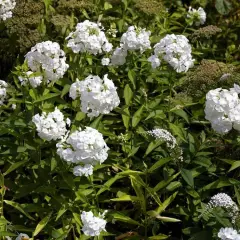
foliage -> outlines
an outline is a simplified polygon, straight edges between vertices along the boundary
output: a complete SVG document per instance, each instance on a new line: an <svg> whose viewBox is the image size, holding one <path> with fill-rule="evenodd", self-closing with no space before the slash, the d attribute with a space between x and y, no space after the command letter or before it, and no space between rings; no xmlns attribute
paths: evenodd
<svg viewBox="0 0 240 240"><path fill-rule="evenodd" d="M240 202L239 174L240 162L239 132L232 132L223 136L215 133L205 119L204 108L205 96L208 91L219 87L228 88L240 83L239 62L239 2L234 0L210 1L196 0L192 1L118 0L51 0L25 0L18 2L11 19L0 23L1 33L0 55L1 59L0 73L1 78L5 78L9 85L7 90L8 98L4 105L0 106L1 121L0 130L0 205L0 239L23 232L36 239L90 239L81 230L83 225L80 216L83 211L92 211L96 216L106 210L107 228L96 239L177 239L204 240L217 239L217 233L221 227L229 227L240 228L239 218L233 225L222 208L203 214L205 206L213 195L220 192L228 193L239 206ZM147 60L153 51L149 49L142 54L136 51L129 51L126 64L117 67L100 65L103 55L97 56L86 53L75 54L67 46L66 38L78 22L86 20L103 23L108 38L115 48L119 46L120 38L129 26L136 25L151 31L151 47L167 34L182 34L190 39L195 66L186 73L177 73L169 66L164 64L154 71ZM72 172L73 166L68 164L60 158L56 151L56 141L44 141L37 134L32 117L38 113L54 111L56 106L72 123L70 129L71 133L86 126L97 129L103 136L109 148L108 158L103 164L94 166L93 176L74 176ZM58 42L66 54L69 69L63 78L51 83L46 82L37 88L21 85L18 77L27 71L27 63L23 58L34 44L48 40ZM90 118L80 110L80 99L72 100L69 96L70 85L78 79L83 80L90 75L97 75L102 78L106 74L115 83L121 104L108 114ZM194 7L203 6L207 13L207 21L203 28L188 25L186 18L189 5ZM177 139L177 147L173 150L161 139L155 139L146 132L155 128L166 129ZM106 31L117 29L117 36L113 37ZM226 79L220 80L223 74L228 74ZM17 109L11 108L14 103Z"/></svg>

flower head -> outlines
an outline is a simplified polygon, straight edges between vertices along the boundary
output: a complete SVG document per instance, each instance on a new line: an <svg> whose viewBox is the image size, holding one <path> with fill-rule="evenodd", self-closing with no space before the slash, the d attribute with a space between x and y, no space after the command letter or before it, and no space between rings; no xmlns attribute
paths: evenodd
<svg viewBox="0 0 240 240"><path fill-rule="evenodd" d="M222 240L240 240L240 234L238 234L238 233L235 229L226 227L227 228L221 228L218 233L218 237Z"/></svg>
<svg viewBox="0 0 240 240"><path fill-rule="evenodd" d="M38 134L41 138L48 141L60 139L64 136L67 131L66 126L66 121L64 121L64 116L58 108L56 107L54 112L47 113L43 112L42 115L36 114L32 119L33 123L35 124L37 128Z"/></svg>
<svg viewBox="0 0 240 240"><path fill-rule="evenodd" d="M188 18L193 22L191 23L195 23L196 26L203 25L205 23L206 19L206 13L203 8L199 7L197 10L191 7L189 7L189 12L188 10L187 18Z"/></svg>
<svg viewBox="0 0 240 240"><path fill-rule="evenodd" d="M89 75L85 80L81 81L77 80L75 83L73 83L70 89L70 98L76 99L80 94L81 106L81 111L85 113L90 117L96 117L100 114L106 114L110 113L113 109L119 105L120 101L117 93L116 88L112 80L108 79L108 75L106 74L103 79L97 76Z"/></svg>
<svg viewBox="0 0 240 240"><path fill-rule="evenodd" d="M82 165L90 164L83 169L81 168L74 168L74 172L79 175L88 168L88 172L92 171L91 170L89 165L95 165L99 163L103 163L107 159L108 155L107 151L110 150L109 149L105 142L101 133L94 129L90 127L86 127L86 129L84 130L79 129L68 136L56 145L57 149L57 154L64 160L69 163L84 164Z"/></svg>
<svg viewBox="0 0 240 240"><path fill-rule="evenodd" d="M0 20L5 20L12 17L12 11L15 7L16 5L16 1L14 0L0 0Z"/></svg>
<svg viewBox="0 0 240 240"><path fill-rule="evenodd" d="M30 239L28 235L24 233L20 233L17 237L16 240L26 240Z"/></svg>
<svg viewBox="0 0 240 240"><path fill-rule="evenodd" d="M7 94L7 89L8 85L5 81L1 80L0 81L0 106L3 105L4 100L5 101Z"/></svg>
<svg viewBox="0 0 240 240"><path fill-rule="evenodd" d="M85 22L79 23L77 24L76 29L75 31L70 33L68 37L66 38L68 41L67 46L72 49L73 52L76 53L83 52L87 52L94 55L100 54L103 52L110 52L112 49L112 44L108 42L108 41L103 30L103 29L100 24L95 23L88 20L83 21Z"/></svg>
<svg viewBox="0 0 240 240"><path fill-rule="evenodd" d="M240 111L239 113L240 106L240 102L238 96L239 92L238 87L239 89L239 86L235 84L234 87L229 90L225 89L219 88L212 90L209 91L206 96L205 117L206 119L210 121L213 129L217 132L221 134L224 134L228 132L233 128L237 129L235 130L240 130Z"/></svg>
<svg viewBox="0 0 240 240"><path fill-rule="evenodd" d="M74 175L77 176L87 176L85 177L92 175L93 173L93 166L90 164L85 164L84 166L80 166L80 165L74 167L73 172Z"/></svg>
<svg viewBox="0 0 240 240"><path fill-rule="evenodd" d="M81 219L83 224L83 226L82 230L86 236L99 236L101 232L101 231L105 231L105 228L107 223L104 219L99 217L95 217L91 211L87 212L83 211L81 215Z"/></svg>
<svg viewBox="0 0 240 240"><path fill-rule="evenodd" d="M151 63L153 68L160 66L160 59L163 59L171 65L176 71L177 72L187 72L189 68L193 66L194 59L192 59L191 50L191 46L188 42L188 39L183 35L178 35L170 34L172 35L167 35L157 43L154 47L154 55L153 55L147 60Z"/></svg>
<svg viewBox="0 0 240 240"><path fill-rule="evenodd" d="M149 31L144 30L146 29L136 28L134 26L130 26L127 31L122 35L120 43L121 48L125 49L126 50L140 50L141 54L142 53L146 50L151 48L150 43L149 36L150 38L151 32Z"/></svg>
<svg viewBox="0 0 240 240"><path fill-rule="evenodd" d="M39 86L41 84L42 78L39 77L31 78L31 76L32 72L36 72L42 72L46 78L48 82L53 81L55 81L63 77L69 66L66 62L66 59L64 51L60 49L60 47L58 43L49 41L45 41L47 42L37 43L33 48L32 46L31 51L26 54L25 58L27 61L28 66L31 70L31 72L27 72L27 76L30 83L33 87ZM28 80L24 79L20 79L20 81L25 82Z"/></svg>

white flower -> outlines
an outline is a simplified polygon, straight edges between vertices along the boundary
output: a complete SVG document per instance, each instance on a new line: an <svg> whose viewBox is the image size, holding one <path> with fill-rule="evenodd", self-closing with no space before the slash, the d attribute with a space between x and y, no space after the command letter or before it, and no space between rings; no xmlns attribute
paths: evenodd
<svg viewBox="0 0 240 240"><path fill-rule="evenodd" d="M168 147L172 148L172 149L176 147L177 143L176 138L168 131L164 129L157 128L149 131L147 131L147 134L149 134L155 138L158 139L160 139L166 142Z"/></svg>
<svg viewBox="0 0 240 240"><path fill-rule="evenodd" d="M21 85L25 85L24 86L28 84L28 81L30 85L34 88L35 88L41 85L43 78L42 76L30 76L34 74L32 71L29 71L25 73L26 76L24 77L20 76L18 77L21 83Z"/></svg>
<svg viewBox="0 0 240 240"><path fill-rule="evenodd" d="M127 50L123 48L116 48L113 53L111 57L111 65L116 65L116 66L125 64L127 55Z"/></svg>
<svg viewBox="0 0 240 240"><path fill-rule="evenodd" d="M163 59L171 65L176 71L177 72L184 72L188 71L189 68L193 66L194 60L193 58L192 60L191 50L191 46L188 42L188 39L183 35L178 35L170 34L172 35L167 35L157 43L154 47L154 55L149 58L148 61L151 62L152 66L156 68L159 64L160 66L160 61L158 62L157 58Z"/></svg>
<svg viewBox="0 0 240 240"><path fill-rule="evenodd" d="M221 228L218 233L218 237L222 240L239 240L240 238L240 236L235 229L231 228L227 228L229 227L225 228Z"/></svg>
<svg viewBox="0 0 240 240"><path fill-rule="evenodd" d="M107 159L108 155L107 152L109 149L105 142L101 133L94 129L90 127L86 127L86 129L81 131L81 129L74 132L68 136L56 145L57 149L57 154L64 160L69 163L73 163L86 165L87 164L94 165L103 163Z"/></svg>
<svg viewBox="0 0 240 240"><path fill-rule="evenodd" d="M231 197L224 193L220 193L215 195L210 199L210 200L207 206L207 211L208 211L214 208L219 207L224 208L232 219L233 224L234 223L238 214L239 214L239 209L235 202L233 201Z"/></svg>
<svg viewBox="0 0 240 240"><path fill-rule="evenodd" d="M130 26L127 31L127 32L123 34L121 38L120 43L121 48L125 49L126 50L140 50L141 54L142 53L146 50L151 48L150 43L149 36L150 38L151 32L149 31L144 30L146 29L136 28L136 30L134 26Z"/></svg>
<svg viewBox="0 0 240 240"><path fill-rule="evenodd" d="M66 126L66 121L64 121L64 116L58 108L56 107L54 112L51 112L47 114L44 111L41 116L37 113L32 119L33 123L36 125L39 137L43 139L48 141L60 139L65 135L67 131Z"/></svg>
<svg viewBox="0 0 240 240"><path fill-rule="evenodd" d="M107 38L106 38L105 34L100 27L100 24L95 23L88 20L83 21L85 22L79 23L77 24L75 32L71 32L69 35L66 39L68 40L67 47L71 48L74 53L85 52L87 52L95 55L100 54L103 52L110 52L112 49L112 44L108 42Z"/></svg>
<svg viewBox="0 0 240 240"><path fill-rule="evenodd" d="M161 62L159 58L157 56L153 55L148 58L148 62L150 62L153 69L154 67L154 69L160 66Z"/></svg>
<svg viewBox="0 0 240 240"><path fill-rule="evenodd" d="M106 231L105 228L107 223L106 220L103 219L99 217L95 217L91 211L87 212L83 211L81 215L81 219L83 224L83 226L82 230L86 236L99 236L101 232L102 231Z"/></svg>
<svg viewBox="0 0 240 240"><path fill-rule="evenodd" d="M102 58L101 63L103 66L108 66L110 62L110 59L108 58Z"/></svg>
<svg viewBox="0 0 240 240"><path fill-rule="evenodd" d="M231 77L231 74L230 73L226 73L224 74L220 77L220 81L224 81Z"/></svg>
<svg viewBox="0 0 240 240"><path fill-rule="evenodd" d="M212 90L209 91L206 96L205 117L206 119L210 121L213 129L217 132L221 134L224 134L230 131L233 126L236 130L240 130L240 111L239 113L240 106L240 102L238 96L239 90L239 86L235 84L234 87L229 90L225 89L219 88Z"/></svg>
<svg viewBox="0 0 240 240"><path fill-rule="evenodd" d="M15 110L16 108L16 104L12 104L12 109Z"/></svg>
<svg viewBox="0 0 240 240"><path fill-rule="evenodd" d="M0 0L0 21L1 19L5 21L7 19L12 17L12 11L15 7L16 5L16 1L14 0Z"/></svg>
<svg viewBox="0 0 240 240"><path fill-rule="evenodd" d="M191 19L192 21L193 22L194 22L196 26L203 25L206 21L206 13L203 8L199 7L197 10L191 7L189 7L189 12L188 10L187 18Z"/></svg>
<svg viewBox="0 0 240 240"><path fill-rule="evenodd" d="M17 237L16 240L29 240L29 236L28 235L24 233L20 233Z"/></svg>
<svg viewBox="0 0 240 240"><path fill-rule="evenodd" d="M7 94L7 89L8 85L5 81L1 80L0 81L0 106L3 105L4 100L5 101Z"/></svg>
<svg viewBox="0 0 240 240"><path fill-rule="evenodd" d="M106 114L110 113L113 109L119 105L120 101L117 93L116 88L112 80L108 79L108 75L105 74L103 79L97 76L90 75L86 79L82 81L78 81L73 84L70 89L70 98L76 99L78 95L80 95L81 105L81 111L85 113L90 117L96 117L100 114Z"/></svg>
<svg viewBox="0 0 240 240"><path fill-rule="evenodd" d="M73 174L76 176L87 176L85 177L92 175L93 173L93 166L89 164L87 164L83 166L78 165L80 166L75 166L73 170Z"/></svg>
<svg viewBox="0 0 240 240"><path fill-rule="evenodd" d="M25 58L27 61L28 66L31 70L33 72L40 72L42 71L48 82L53 81L55 81L63 77L69 66L66 62L66 59L64 51L60 49L60 47L58 43L49 41L45 41L47 42L37 43L33 48L32 46L31 51L26 54ZM37 76L37 80L36 77L28 80L33 87L39 86L41 84L42 78L38 77ZM23 82L27 80L23 79L22 79ZM27 73L28 77L31 73L28 75Z"/></svg>

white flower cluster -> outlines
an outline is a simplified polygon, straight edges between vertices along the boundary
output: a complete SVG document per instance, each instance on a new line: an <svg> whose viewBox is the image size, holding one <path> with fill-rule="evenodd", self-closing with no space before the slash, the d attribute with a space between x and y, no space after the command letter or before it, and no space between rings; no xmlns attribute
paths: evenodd
<svg viewBox="0 0 240 240"><path fill-rule="evenodd" d="M108 79L108 75L105 74L103 79L97 76L89 75L85 80L81 81L77 80L76 82L71 85L69 94L71 98L75 100L80 94L81 106L81 111L85 113L90 117L96 117L100 114L106 114L110 113L113 109L119 105L120 101L117 93L116 88L112 80Z"/></svg>
<svg viewBox="0 0 240 240"><path fill-rule="evenodd" d="M172 149L176 147L177 143L176 138L168 131L164 129L157 128L149 131L147 131L147 135L148 134L157 139L160 139L166 142L168 147L170 147Z"/></svg>
<svg viewBox="0 0 240 240"><path fill-rule="evenodd" d="M71 48L74 53L85 52L87 52L95 55L100 54L103 52L110 52L112 49L112 45L107 39L104 32L102 31L101 24L99 24L85 20L84 22L80 23L77 24L75 32L71 32L67 38L66 39L68 40L67 47Z"/></svg>
<svg viewBox="0 0 240 240"><path fill-rule="evenodd" d="M27 71L29 72L26 72L24 77L20 76L18 77L20 82L22 83L20 84L24 86L27 85L28 83L34 88L35 88L41 85L43 78L42 76L34 76L34 73L31 71Z"/></svg>
<svg viewBox="0 0 240 240"><path fill-rule="evenodd" d="M151 34L151 32L144 29L138 28L133 27L135 26L130 26L127 31L122 36L120 42L120 47L116 48L111 58L111 64L114 65L122 65L126 62L127 52L129 50L140 50L141 53L148 49L151 49L151 45L149 38Z"/></svg>
<svg viewBox="0 0 240 240"><path fill-rule="evenodd" d="M209 91L206 96L205 118L210 121L213 129L218 133L223 134L227 133L233 128L240 131L240 101L238 95L240 92L240 87L234 83L234 88L230 88L230 90L219 88Z"/></svg>
<svg viewBox="0 0 240 240"><path fill-rule="evenodd" d="M187 15L187 19L188 17L191 21L192 19L192 23L194 22L196 26L203 25L206 21L206 13L202 7L200 7L197 9L195 9L191 7L189 7L188 13Z"/></svg>
<svg viewBox="0 0 240 240"><path fill-rule="evenodd" d="M5 101L7 94L7 89L8 85L5 81L1 80L0 81L0 106L3 105L4 100Z"/></svg>
<svg viewBox="0 0 240 240"><path fill-rule="evenodd" d="M7 19L12 17L12 11L15 7L16 5L16 1L14 0L0 0L0 21L1 19L5 21Z"/></svg>
<svg viewBox="0 0 240 240"><path fill-rule="evenodd" d="M93 173L93 166L91 164L87 164L83 166L80 166L82 165L76 166L73 168L73 174L76 176L87 176L85 177L92 175Z"/></svg>
<svg viewBox="0 0 240 240"><path fill-rule="evenodd" d="M105 228L107 223L104 219L99 217L95 217L91 211L87 212L83 211L81 215L81 220L83 224L83 226L82 230L86 236L99 236L102 231L106 231Z"/></svg>
<svg viewBox="0 0 240 240"><path fill-rule="evenodd" d="M194 60L193 58L192 60L191 50L191 46L189 43L188 39L183 35L168 34L162 39L154 47L154 55L148 58L148 61L151 62L153 68L155 68L159 67L161 63L161 59L163 59L171 65L176 71L177 72L184 72L188 71L189 68L193 66Z"/></svg>
<svg viewBox="0 0 240 240"><path fill-rule="evenodd" d="M235 202L233 201L231 197L224 193L220 193L215 195L210 199L210 200L207 206L207 211L208 211L214 208L219 207L223 208L227 211L229 215L232 219L233 224L234 223L238 214L239 214L239 209Z"/></svg>
<svg viewBox="0 0 240 240"><path fill-rule="evenodd" d="M16 240L29 240L30 239L28 235L24 233L20 233L17 237Z"/></svg>
<svg viewBox="0 0 240 240"><path fill-rule="evenodd" d="M46 42L38 43L33 47L32 46L31 51L26 54L25 58L27 61L28 67L34 72L42 72L42 71L48 82L53 81L55 81L63 77L69 66L66 62L66 59L64 51L60 49L60 45L58 43L49 41L44 41ZM38 86L39 84L40 78L36 79L36 76L35 78L32 82L33 86Z"/></svg>
<svg viewBox="0 0 240 240"><path fill-rule="evenodd" d="M81 131L80 129L65 137L61 142L56 145L57 149L57 154L64 160L69 163L83 164L83 167L79 166L74 168L74 175L79 176L85 175L86 176L91 175L93 169L90 165L95 165L99 163L103 163L107 159L108 155L107 151L110 150L109 149L105 142L101 133L94 129L90 127L86 127L86 129Z"/></svg>
<svg viewBox="0 0 240 240"><path fill-rule="evenodd" d="M67 132L66 125L70 125L70 120L68 119L67 118L65 122L64 120L64 116L58 108L56 107L54 112L47 113L43 112L41 116L37 113L32 119L33 123L35 124L38 132L39 137L40 137L45 140L49 141L54 140L61 139L66 133Z"/></svg>
<svg viewBox="0 0 240 240"><path fill-rule="evenodd" d="M138 28L133 27L135 26L130 26L127 31L127 32L124 33L121 38L120 43L121 48L126 50L140 50L141 53L148 49L151 49L150 42L149 38L151 34L151 32L144 29Z"/></svg>
<svg viewBox="0 0 240 240"><path fill-rule="evenodd" d="M226 227L227 228L221 228L218 233L218 237L222 240L240 240L240 234L238 234L238 233L235 229Z"/></svg>

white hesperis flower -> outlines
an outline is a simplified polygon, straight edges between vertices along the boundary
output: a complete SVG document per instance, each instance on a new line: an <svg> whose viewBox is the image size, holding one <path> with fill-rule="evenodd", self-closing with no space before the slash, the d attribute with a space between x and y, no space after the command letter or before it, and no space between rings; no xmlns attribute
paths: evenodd
<svg viewBox="0 0 240 240"><path fill-rule="evenodd" d="M187 13L187 18L191 19L193 23L195 23L196 26L203 25L206 21L206 13L202 7L200 7L197 9L195 9L191 7L189 7L188 14Z"/></svg>
<svg viewBox="0 0 240 240"><path fill-rule="evenodd" d="M85 177L92 175L93 173L93 166L90 164L86 164L83 166L75 166L73 169L73 174L76 176L87 176Z"/></svg>
<svg viewBox="0 0 240 240"><path fill-rule="evenodd" d="M0 21L1 19L5 21L7 19L12 17L12 11L15 7L16 5L16 1L14 0L0 0Z"/></svg>
<svg viewBox="0 0 240 240"><path fill-rule="evenodd" d="M86 127L86 129L82 130L80 129L72 133L56 145L57 149L57 154L64 160L69 163L73 163L86 165L87 164L94 165L103 163L107 159L108 155L108 151L109 149L103 138L102 134L95 129L90 127Z"/></svg>
<svg viewBox="0 0 240 240"><path fill-rule="evenodd" d="M21 83L21 85L25 86L26 85L29 83L33 88L35 88L41 85L43 78L42 76L32 76L35 74L31 71L29 71L25 73L25 76L19 76L18 78Z"/></svg>
<svg viewBox="0 0 240 240"><path fill-rule="evenodd" d="M110 59L108 58L102 58L101 63L103 66L108 66L110 62Z"/></svg>
<svg viewBox="0 0 240 240"><path fill-rule="evenodd" d="M119 47L115 49L111 57L111 65L118 66L122 65L126 63L127 51L126 49Z"/></svg>
<svg viewBox="0 0 240 240"><path fill-rule="evenodd" d="M91 211L87 212L83 211L81 215L81 220L83 224L82 230L86 236L99 236L102 231L106 231L105 228L107 223L104 219L99 217L95 217L93 213Z"/></svg>
<svg viewBox="0 0 240 240"><path fill-rule="evenodd" d="M0 81L0 106L3 105L4 102L6 98L7 94L7 89L8 85L5 81L1 80Z"/></svg>
<svg viewBox="0 0 240 240"><path fill-rule="evenodd" d="M20 233L17 237L16 240L29 240L30 239L28 235L24 233Z"/></svg>
<svg viewBox="0 0 240 240"><path fill-rule="evenodd" d="M191 46L189 43L188 39L183 35L179 35L171 34L172 35L167 35L157 43L154 47L154 55L151 56L148 60L153 65L151 66L156 67L160 65L160 60L158 61L157 59L162 59L169 63L176 71L177 72L184 72L188 71L189 68L193 66L194 60L193 58L192 60L191 50Z"/></svg>
<svg viewBox="0 0 240 240"><path fill-rule="evenodd" d="M240 114L239 110L240 108L239 104L240 104L238 95L239 91L239 86L235 84L234 87L229 90L225 89L219 88L212 90L209 91L206 96L205 117L205 118L211 122L211 125L214 130L219 133L222 134L228 133L232 128L233 126L236 130L240 130Z"/></svg>
<svg viewBox="0 0 240 240"><path fill-rule="evenodd" d="M108 40L105 35L105 34L102 27L101 29L101 24L99 23L90 22L89 20L84 20L86 21L77 24L76 29L75 31L70 33L68 37L66 39L68 40L67 47L71 48L74 53L85 52L87 52L95 55L100 54L103 52L110 52L112 49L112 45Z"/></svg>
<svg viewBox="0 0 240 240"><path fill-rule="evenodd" d="M125 49L126 50L140 50L141 54L142 53L146 50L151 48L150 43L149 36L150 38L151 32L149 31L144 30L146 29L136 28L134 26L130 26L127 31L127 32L124 33L121 38L120 43L121 48Z"/></svg>
<svg viewBox="0 0 240 240"><path fill-rule="evenodd" d="M99 76L94 76L92 75L88 76L85 80L81 81L77 80L77 82L73 83L70 89L70 98L76 99L78 95L80 95L81 105L81 111L85 113L90 117L96 117L100 114L106 114L110 113L113 109L119 105L120 101L117 93L116 88L112 80L108 79L107 73L102 80Z"/></svg>
<svg viewBox="0 0 240 240"><path fill-rule="evenodd" d="M222 240L240 240L240 234L238 234L238 233L235 229L228 227L224 228L221 228L218 233L218 237Z"/></svg>
<svg viewBox="0 0 240 240"><path fill-rule="evenodd" d="M47 80L48 82L53 81L55 81L63 77L69 66L66 62L66 59L65 54L63 50L61 50L60 46L57 42L45 41L47 42L37 43L33 48L32 46L31 51L26 54L25 58L27 61L28 66L31 70L33 72L42 72L44 76ZM39 84L40 79L39 77L37 82L36 84L36 79L31 82L29 78L29 80L31 85L38 86Z"/></svg>
<svg viewBox="0 0 240 240"><path fill-rule="evenodd" d="M64 120L64 116L60 110L56 107L54 112L50 112L50 113L43 112L42 115L36 114L32 119L33 122L36 126L39 137L43 139L48 141L60 139L65 135L67 131L66 126L66 121Z"/></svg>

